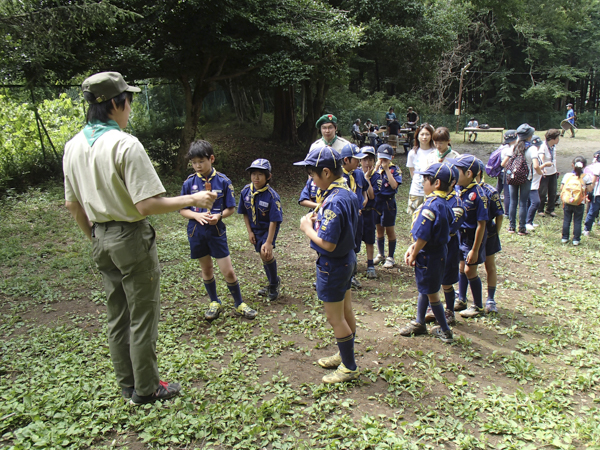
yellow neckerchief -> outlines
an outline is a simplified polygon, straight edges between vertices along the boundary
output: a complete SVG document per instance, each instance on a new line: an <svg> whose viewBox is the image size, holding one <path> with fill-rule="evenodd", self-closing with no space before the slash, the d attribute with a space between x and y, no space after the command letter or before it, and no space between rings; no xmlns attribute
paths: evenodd
<svg viewBox="0 0 600 450"><path fill-rule="evenodd" d="M439 160L438 162L442 163L444 159L452 150L451 146L448 146L448 149L442 154L440 154L439 150L436 149L437 155L437 156Z"/></svg>
<svg viewBox="0 0 600 450"><path fill-rule="evenodd" d="M251 200L251 204L252 222L257 225L257 217L255 205L255 196L256 196L261 193L266 191L270 188L268 182L263 188L256 190L253 183L251 183L250 186Z"/></svg>
<svg viewBox="0 0 600 450"><path fill-rule="evenodd" d="M352 192L356 193L356 184L355 179L353 173L348 171L344 168L343 169L343 173L347 175L348 175L349 186L352 191Z"/></svg>
<svg viewBox="0 0 600 450"><path fill-rule="evenodd" d="M446 199L448 194L447 192L439 190L436 190L426 196L426 198L435 197L435 196L439 197L443 199Z"/></svg>
<svg viewBox="0 0 600 450"><path fill-rule="evenodd" d="M447 192L439 190L436 190L426 196L426 198L438 197L445 200L448 194ZM417 219L418 218L422 208L425 206L426 202L424 202L413 212L412 219L411 229ZM414 238L413 236L413 240L416 241Z"/></svg>
<svg viewBox="0 0 600 450"><path fill-rule="evenodd" d="M477 185L477 183L475 179L469 184L469 185L460 191L460 196L462 197L463 194L473 187Z"/></svg>
<svg viewBox="0 0 600 450"><path fill-rule="evenodd" d="M206 184L206 183L211 181L215 176L217 172L215 168L213 166L211 174L209 175L208 179L205 179L201 173L197 172L196 173L197 175L200 179L202 181Z"/></svg>
<svg viewBox="0 0 600 450"><path fill-rule="evenodd" d="M341 177L332 182L328 188L324 191L318 188L316 201L317 205L315 209L314 208L314 213L317 213L321 206L324 201L331 192L335 188L344 189L350 191L350 189L347 184L345 178Z"/></svg>
<svg viewBox="0 0 600 450"><path fill-rule="evenodd" d="M446 198L446 200L449 200L454 197L457 193L458 192L454 189L451 190L451 191L447 193Z"/></svg>
<svg viewBox="0 0 600 450"><path fill-rule="evenodd" d="M333 146L334 143L337 139L337 134L331 142L329 142L323 137L322 136L322 141L324 142L326 146Z"/></svg>

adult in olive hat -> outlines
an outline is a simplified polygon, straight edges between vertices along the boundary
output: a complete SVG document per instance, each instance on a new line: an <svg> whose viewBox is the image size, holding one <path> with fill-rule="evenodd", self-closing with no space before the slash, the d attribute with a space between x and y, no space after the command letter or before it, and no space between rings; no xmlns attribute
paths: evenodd
<svg viewBox="0 0 600 450"><path fill-rule="evenodd" d="M337 118L331 114L325 114L318 119L316 123L316 127L321 133L322 137L313 143L310 148L311 150L325 146L330 146L339 153L345 145L350 144L347 140L341 137L337 136Z"/></svg>
<svg viewBox="0 0 600 450"><path fill-rule="evenodd" d="M154 230L146 218L149 215L166 213L190 206L210 208L217 194L204 191L196 194L171 198L161 197L165 190L144 148L136 138L122 131L127 125L134 92L140 92L139 88L128 85L118 72L102 72L87 78L82 85L84 97L89 104L86 127L66 144L63 161L66 206L85 235L91 240L93 258L102 276L107 302L108 336L110 354L117 380L124 398L137 405L173 397L182 389L179 384L160 381L157 364L156 347L160 309L160 273Z"/></svg>

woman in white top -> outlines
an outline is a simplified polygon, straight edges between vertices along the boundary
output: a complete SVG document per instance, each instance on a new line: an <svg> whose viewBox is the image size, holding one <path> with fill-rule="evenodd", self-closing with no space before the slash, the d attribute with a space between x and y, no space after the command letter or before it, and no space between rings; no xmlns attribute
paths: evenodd
<svg viewBox="0 0 600 450"><path fill-rule="evenodd" d="M532 159L532 164L533 172L529 197L530 205L527 214L526 227L527 231L533 231L537 225L533 222L540 203L539 190L540 183L543 177L543 169L552 164L549 160L544 163L541 163L542 152L541 147L543 144L541 138L534 135L531 141L533 149L537 149L537 154Z"/></svg>
<svg viewBox="0 0 600 450"><path fill-rule="evenodd" d="M557 183L558 175L556 165L556 159L555 148L560 139L561 130L555 129L549 129L545 135L545 142L541 145L539 153L541 163L551 162L551 164L546 166L543 170L544 174L539 187L540 204L538 208L538 212L540 216L548 215L555 217L555 206L557 190Z"/></svg>
<svg viewBox="0 0 600 450"><path fill-rule="evenodd" d="M428 167L427 162L428 155L435 150L433 139L434 129L430 124L426 123L420 126L416 131L415 136L414 148L408 153L407 160L407 165L412 179L409 194L407 213L412 214L424 201L425 196L423 188L423 179L422 175L415 174L415 172L423 171Z"/></svg>

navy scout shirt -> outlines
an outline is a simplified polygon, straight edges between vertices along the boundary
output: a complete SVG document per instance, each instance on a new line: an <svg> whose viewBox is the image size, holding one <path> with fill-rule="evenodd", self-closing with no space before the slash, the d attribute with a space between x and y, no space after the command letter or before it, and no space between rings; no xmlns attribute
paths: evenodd
<svg viewBox="0 0 600 450"><path fill-rule="evenodd" d="M389 183L388 175L385 170L381 169L380 168L379 173L380 179L378 180L379 188L379 194L383 197L387 198L392 197L397 193L398 187L396 189L392 189ZM388 167L390 168L390 172L398 184L402 184L402 179L401 172L398 166L392 164Z"/></svg>
<svg viewBox="0 0 600 450"><path fill-rule="evenodd" d="M318 188L315 184L312 178L309 178L307 182L300 195L298 202L299 203L306 200L316 202L317 192Z"/></svg>
<svg viewBox="0 0 600 450"><path fill-rule="evenodd" d="M243 214L248 216L250 220L250 226L253 231L268 231L271 222L282 223L282 211L280 197L272 187L268 186L268 189L255 195L254 200L254 204L256 223L253 222L251 185L249 184L242 189L238 208L238 213Z"/></svg>
<svg viewBox="0 0 600 450"><path fill-rule="evenodd" d="M453 216L451 211L445 198L446 193L441 191L437 191L427 196L423 204L417 209L413 215L413 222L411 232L414 241L421 239L428 242L422 250L428 253L435 253L444 251L446 246L450 239L450 225L453 221Z"/></svg>
<svg viewBox="0 0 600 450"><path fill-rule="evenodd" d="M488 206L488 212L489 218L487 224L488 237L497 234L495 218L499 216L504 215L504 211L502 203L500 196L495 188L488 183L482 182L480 185L483 189L487 196L489 201Z"/></svg>
<svg viewBox="0 0 600 450"><path fill-rule="evenodd" d="M466 212L464 221L461 228L470 229L476 229L479 221L483 220L487 222L489 218L488 209L488 199L483 189L475 182L473 182L461 190L459 194Z"/></svg>
<svg viewBox="0 0 600 450"><path fill-rule="evenodd" d="M211 182L211 191L217 193L217 197L210 211L211 213L218 214L229 208L236 206L233 187L230 179L222 173L218 172L214 169L207 181ZM205 190L205 182L195 173L189 176L184 182L181 191L181 195L188 195ZM186 208L199 213L209 211L208 209L190 206Z"/></svg>

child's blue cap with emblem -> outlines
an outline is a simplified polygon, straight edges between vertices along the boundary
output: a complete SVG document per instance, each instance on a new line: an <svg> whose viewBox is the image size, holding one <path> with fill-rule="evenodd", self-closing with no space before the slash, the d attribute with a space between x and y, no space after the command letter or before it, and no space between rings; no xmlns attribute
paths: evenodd
<svg viewBox="0 0 600 450"><path fill-rule="evenodd" d="M459 172L458 168L454 165L449 163L446 161L444 161L444 164L446 164L450 167L452 175L452 180L455 180L453 181L458 182L459 176Z"/></svg>
<svg viewBox="0 0 600 450"><path fill-rule="evenodd" d="M416 171L415 174L426 175L432 176L436 179L439 179L448 183L450 183L452 179L452 171L451 167L447 164L443 163L436 163L431 165L422 171Z"/></svg>
<svg viewBox="0 0 600 450"><path fill-rule="evenodd" d="M316 148L309 152L303 161L295 162L294 165L301 166L323 167L332 168L336 168L341 166L341 155L331 147L326 146Z"/></svg>
<svg viewBox="0 0 600 450"><path fill-rule="evenodd" d="M478 160L475 156L468 154L462 154L457 158L449 159L451 158L446 159L447 162L454 165L458 168L461 168L466 170L470 170L475 174L479 173L480 169L480 164L479 166Z"/></svg>
<svg viewBox="0 0 600 450"><path fill-rule="evenodd" d="M345 158L353 158L362 159L366 156L356 144L348 143L343 147L341 151L341 155L342 159Z"/></svg>
<svg viewBox="0 0 600 450"><path fill-rule="evenodd" d="M253 169L257 169L266 170L270 172L271 172L271 166L270 162L266 159L261 158L253 161L250 166L245 171L249 171Z"/></svg>
<svg viewBox="0 0 600 450"><path fill-rule="evenodd" d="M384 144L380 146L379 146L377 150L377 156L381 159L385 159L392 160L394 153L394 151L392 147L388 144Z"/></svg>

